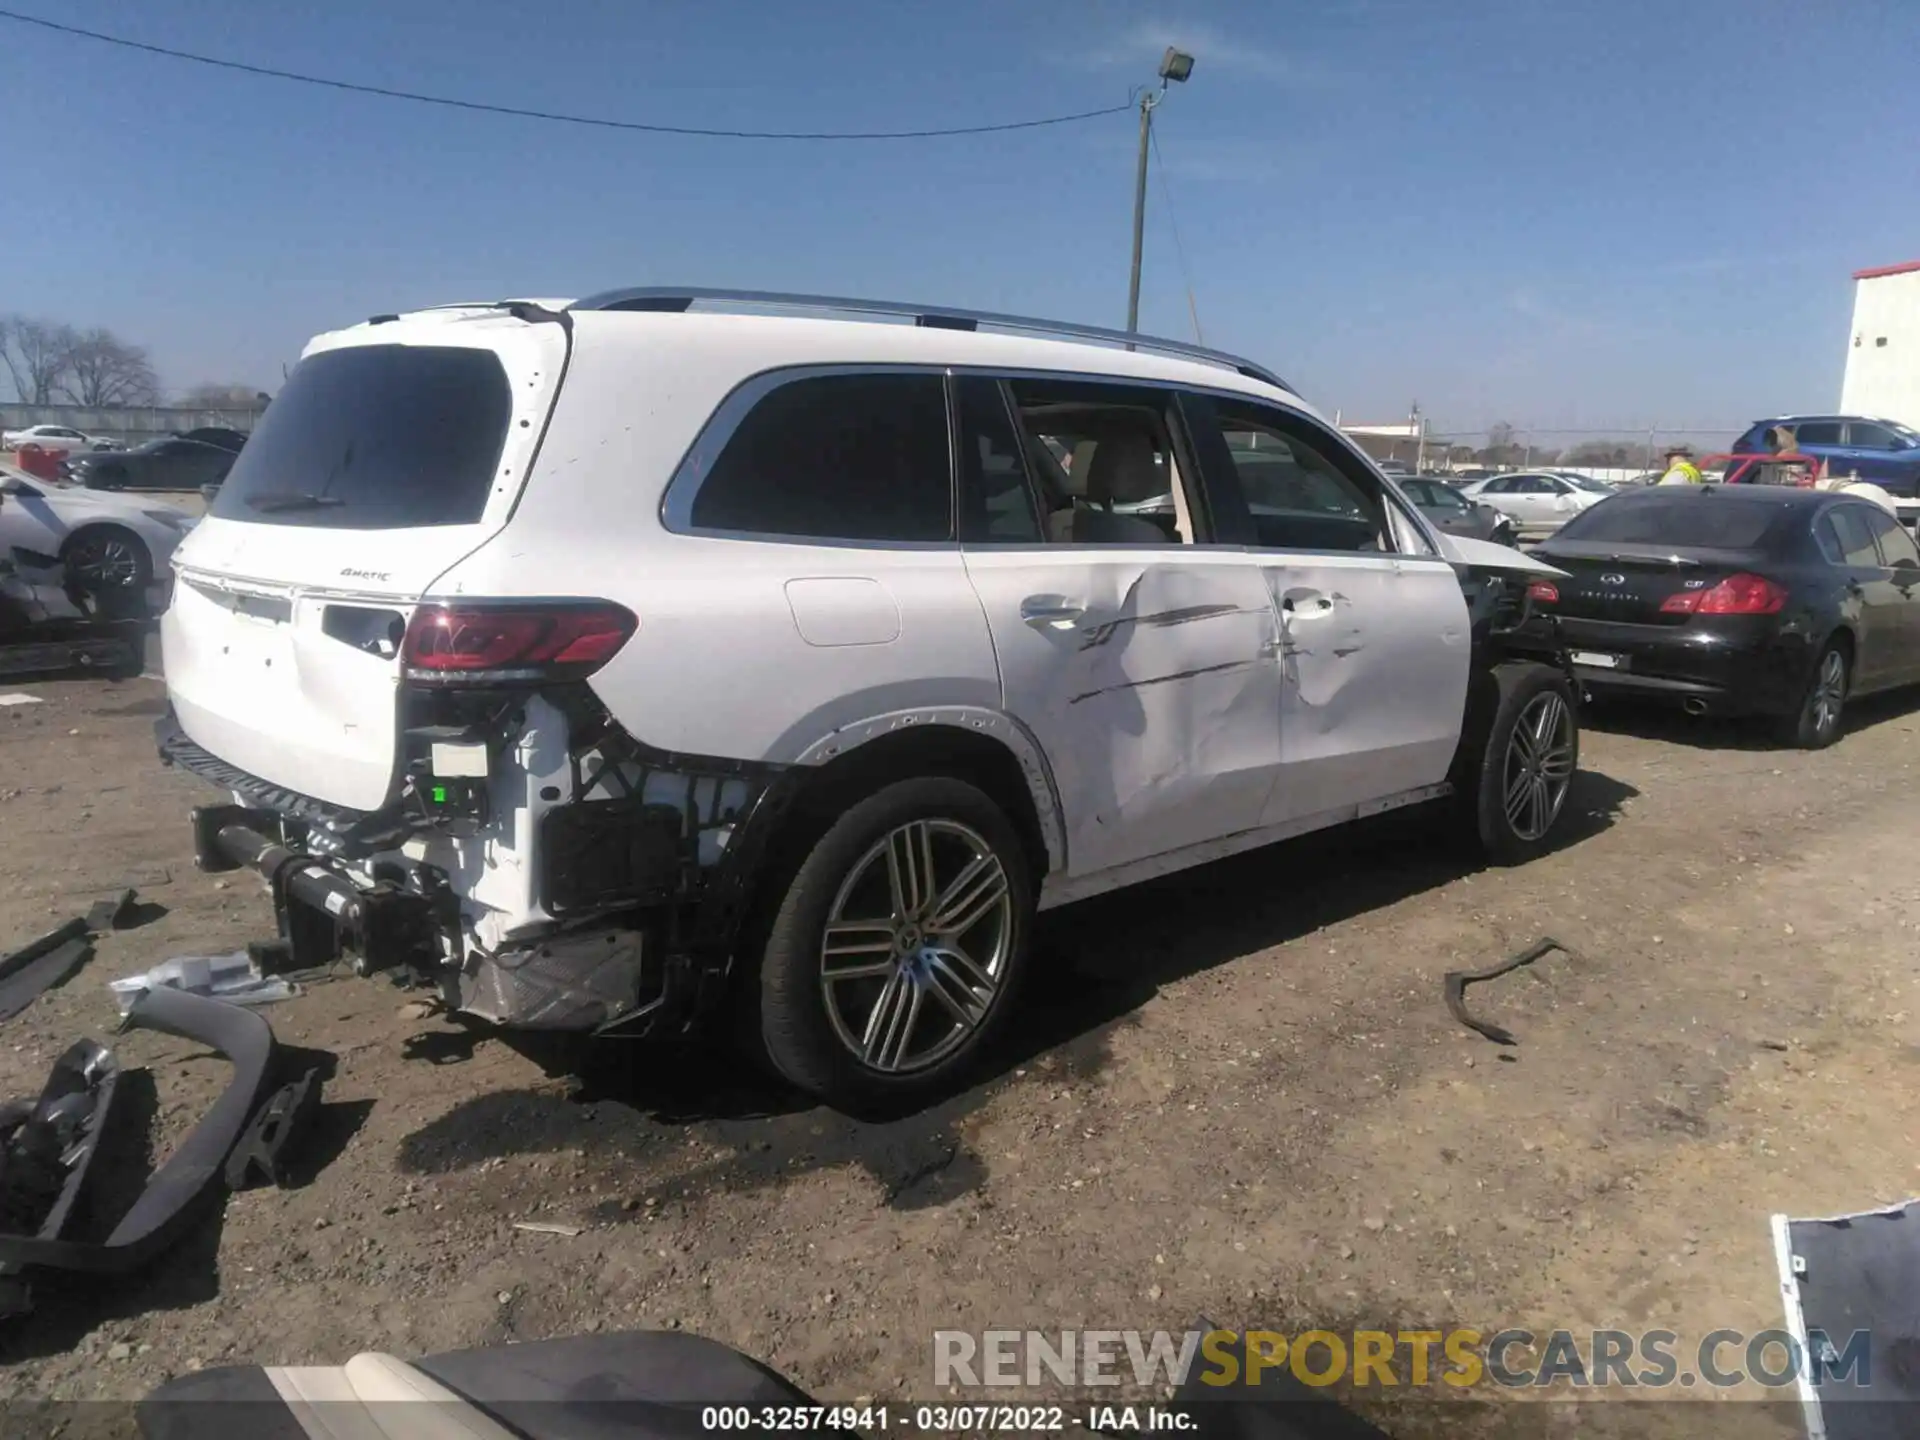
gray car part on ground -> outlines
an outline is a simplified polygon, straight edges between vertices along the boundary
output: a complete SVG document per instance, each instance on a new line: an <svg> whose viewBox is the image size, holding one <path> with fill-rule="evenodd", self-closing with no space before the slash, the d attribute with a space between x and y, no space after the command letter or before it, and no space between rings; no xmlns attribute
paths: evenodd
<svg viewBox="0 0 1920 1440"><path fill-rule="evenodd" d="M163 987L140 996L127 1016L121 1030L146 1029L190 1039L218 1051L234 1065L234 1078L193 1130L153 1176L110 1234L98 1243L34 1236L0 1235L0 1265L44 1267L97 1274L119 1274L139 1267L169 1245L192 1218L195 1205L222 1176L223 1163L245 1128L260 1097L274 1053L274 1038L266 1020L250 1010Z"/></svg>

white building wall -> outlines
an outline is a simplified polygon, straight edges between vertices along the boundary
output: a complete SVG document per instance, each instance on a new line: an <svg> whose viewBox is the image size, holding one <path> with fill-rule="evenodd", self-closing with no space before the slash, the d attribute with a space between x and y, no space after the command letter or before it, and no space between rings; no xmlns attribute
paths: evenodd
<svg viewBox="0 0 1920 1440"><path fill-rule="evenodd" d="M1844 413L1892 419L1920 428L1920 265L1890 274L1869 274L1857 279L1854 313L1839 409Z"/></svg>

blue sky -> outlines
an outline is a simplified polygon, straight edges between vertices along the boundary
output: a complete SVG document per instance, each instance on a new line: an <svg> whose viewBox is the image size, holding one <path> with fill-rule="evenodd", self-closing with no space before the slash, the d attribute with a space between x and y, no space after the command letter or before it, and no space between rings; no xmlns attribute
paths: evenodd
<svg viewBox="0 0 1920 1440"><path fill-rule="evenodd" d="M1268 362L1329 413L1390 420L1418 400L1437 428L1715 426L1836 402L1856 268L1920 257L1920 4L1908 0L1332 0L1156 4L1101 0L543 0L339 0L295 7L222 0L9 0L48 18L255 63L522 106L691 125L822 130L960 125L1120 104L1173 42L1199 57L1157 120L1166 170L1151 186L1142 328L1192 337L1172 223L1178 222L1206 341ZM1021 135L819 146L653 137L461 113L221 72L5 24L0 309L108 326L149 348L170 387L231 378L274 388L308 334L382 310L496 294L574 295L621 284L682 282L909 298L1117 325L1124 322L1135 123L1130 114Z"/></svg>

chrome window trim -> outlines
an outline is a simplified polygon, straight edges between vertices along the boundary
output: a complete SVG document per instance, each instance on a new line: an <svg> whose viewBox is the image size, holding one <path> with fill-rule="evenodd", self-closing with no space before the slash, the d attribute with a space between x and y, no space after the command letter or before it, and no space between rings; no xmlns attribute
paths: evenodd
<svg viewBox="0 0 1920 1440"><path fill-rule="evenodd" d="M1396 504L1432 550L1428 555L1378 551L1377 558L1408 564L1450 565L1427 522L1360 448L1341 433L1295 405L1242 391L1152 377L1136 377L1096 371L979 365L938 365L876 361L775 367L746 377L718 404L677 465L659 504L661 526L673 535L838 549L941 552L968 548L1104 554L1131 549L1150 553L1243 551L1260 554L1349 556L1376 553L1325 549L1285 549L1215 542L1192 544L1171 541L1165 546L1077 545L1046 542L997 545L990 542L959 540L960 463L953 379L976 375L1002 382L1024 379L1203 395L1212 400L1276 410L1295 422L1324 432L1376 479L1389 503ZM712 458L719 455L753 407L775 389L801 379L876 374L923 374L943 377L947 420L950 539L939 541L858 540L697 527L691 523L691 508Z"/></svg>

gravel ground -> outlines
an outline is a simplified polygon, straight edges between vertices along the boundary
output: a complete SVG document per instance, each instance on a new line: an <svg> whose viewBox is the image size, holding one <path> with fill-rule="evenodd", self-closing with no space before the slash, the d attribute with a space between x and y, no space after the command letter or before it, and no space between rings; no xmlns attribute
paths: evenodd
<svg viewBox="0 0 1920 1440"><path fill-rule="evenodd" d="M34 1318L0 1327L0 1394L56 1398L134 1397L170 1376L217 1362L336 1363L363 1349L413 1354L587 1331L670 1325L739 1345L823 1398L932 1399L930 1332L938 1328L1271 1326L1671 1328L1685 1337L1781 1322L1766 1216L1830 1214L1903 1199L1916 1189L1915 939L1920 913L1911 805L1920 726L1903 701L1866 707L1841 745L1817 756L1770 751L1730 727L1603 712L1587 737L1567 844L1513 872L1476 870L1416 818L1399 817L1223 863L1045 918L1027 1010L991 1079L936 1109L887 1125L860 1124L806 1105L711 1049L538 1053L419 1014L387 983L340 978L268 1011L279 1038L333 1066L323 1118L298 1187L235 1196L146 1274L119 1283L42 1285ZM149 727L163 700L156 682L15 685L45 702L0 709L0 944L21 942L128 882L150 903L146 924L104 938L87 968L0 1031L0 1096L33 1091L67 1042L112 1031L105 981L182 953L219 953L269 933L272 917L257 879L195 872L184 813L210 793L154 762ZM116 1043L160 1156L227 1079L223 1062L175 1039L136 1034ZM1472 991L1475 1006L1519 1035L1505 1052L1451 1021L1441 1001L1442 972L1488 964L1545 932L1574 950ZM515 1230L516 1220L580 1227L576 1236Z"/></svg>

